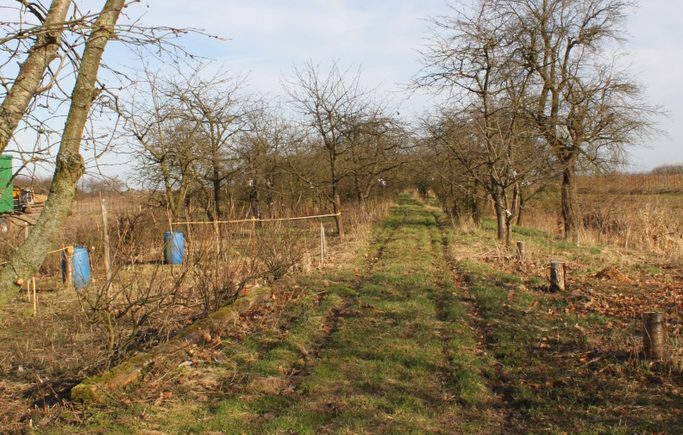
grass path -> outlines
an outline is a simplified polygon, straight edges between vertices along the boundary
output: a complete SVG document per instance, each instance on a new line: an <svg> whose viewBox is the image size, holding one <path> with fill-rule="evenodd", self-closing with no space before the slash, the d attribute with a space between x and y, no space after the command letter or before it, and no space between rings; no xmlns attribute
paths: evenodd
<svg viewBox="0 0 683 435"><path fill-rule="evenodd" d="M237 394L218 403L197 422L178 429L195 431L212 430L253 433L374 432L459 432L496 425L501 421L496 413L473 411L493 396L487 388L479 361L475 332L463 319L465 309L455 296L455 290L441 247L442 236L434 214L405 196L377 232L376 239L368 251L363 269L352 275L337 275L316 308L295 322L286 339L259 354L255 361L242 366L249 374L243 382L244 388Z"/></svg>
<svg viewBox="0 0 683 435"><path fill-rule="evenodd" d="M672 387L659 397L629 396L625 387L611 379L593 380L589 374L609 369L621 373L641 373L643 367L605 355L587 364L577 356L591 351L583 328L605 323L603 318L578 319L566 313L563 300L521 288L519 278L475 262L457 261L452 257L452 244L467 243L454 231L438 224L442 214L403 195L386 220L378 226L370 246L354 261L332 272L299 279L308 295L283 314L277 331L258 333L223 345L220 363L184 370L184 385L194 385L210 373L212 379L209 397L180 395L162 406L109 408L105 412L93 411L86 418L86 428L114 432L160 430L166 433L449 433L601 432L620 433L680 429L681 393ZM625 412L644 408L658 417L649 419L643 414ZM632 388L651 388L633 377ZM659 373L648 368L647 380ZM592 390L592 382L601 388Z"/></svg>

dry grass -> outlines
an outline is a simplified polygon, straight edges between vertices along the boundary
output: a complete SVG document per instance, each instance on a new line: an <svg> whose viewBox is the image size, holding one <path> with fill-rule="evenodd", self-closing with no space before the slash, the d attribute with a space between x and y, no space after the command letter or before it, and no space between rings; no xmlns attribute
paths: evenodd
<svg viewBox="0 0 683 435"><path fill-rule="evenodd" d="M580 233L580 243L593 246L607 245L664 256L671 261L680 261L683 256L683 175L637 175L616 175L601 177L579 177L578 182L579 217L581 226ZM525 226L533 227L557 235L561 234L561 220L557 210L559 201L554 191L532 203L525 216Z"/></svg>

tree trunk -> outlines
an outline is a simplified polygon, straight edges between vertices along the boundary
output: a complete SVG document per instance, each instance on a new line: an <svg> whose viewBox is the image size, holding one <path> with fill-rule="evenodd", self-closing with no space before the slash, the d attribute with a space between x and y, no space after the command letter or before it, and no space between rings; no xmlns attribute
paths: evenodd
<svg viewBox="0 0 683 435"><path fill-rule="evenodd" d="M335 194L334 211L335 215L335 222L338 236L340 240L344 240L344 231L343 227L340 213L341 205L339 194Z"/></svg>
<svg viewBox="0 0 683 435"><path fill-rule="evenodd" d="M255 182L251 189L250 194L250 205L253 218L260 219L261 217L260 206L259 195L259 191Z"/></svg>
<svg viewBox="0 0 683 435"><path fill-rule="evenodd" d="M496 216L497 228L497 240L505 240L505 236L506 232L505 227L505 223L506 219L505 214L505 205L504 207L502 196L499 191L497 186L494 186L492 198L494 202L494 207Z"/></svg>
<svg viewBox="0 0 683 435"><path fill-rule="evenodd" d="M221 180L215 177L212 183L213 185L213 194L214 210L217 218L220 218L221 214L221 210L220 205L222 200L221 195Z"/></svg>
<svg viewBox="0 0 683 435"><path fill-rule="evenodd" d="M14 296L17 289L16 282L18 278L32 275L42 264L50 247L54 246L55 240L72 206L77 183L84 172L84 163L80 151L81 140L95 91L97 76L103 52L108 41L114 34L114 27L126 0L107 0L96 21L84 49L82 59L71 98L71 103L64 130L48 198L45 207L29 237L20 245L0 272L0 306L6 305Z"/></svg>
<svg viewBox="0 0 683 435"><path fill-rule="evenodd" d="M339 205L338 184L336 168L336 156L334 152L330 150L330 165L331 187L331 199L333 207L333 212L335 215L339 213ZM341 221L338 215L334 218L338 237L343 240L343 230Z"/></svg>
<svg viewBox="0 0 683 435"><path fill-rule="evenodd" d="M561 205L564 228L564 239L569 240L575 243L578 242L578 223L576 211L575 186L575 159L572 157L565 161L563 172L561 190Z"/></svg>
<svg viewBox="0 0 683 435"><path fill-rule="evenodd" d="M42 26L47 31L39 33L26 59L21 65L15 81L9 90L0 107L0 153L4 151L19 123L25 114L30 103L36 95L40 93L44 75L49 65L57 56L65 21L71 2L70 0L53 0Z"/></svg>
<svg viewBox="0 0 683 435"><path fill-rule="evenodd" d="M358 204L363 204L364 196L362 191L361 184L359 178L357 174L354 174L354 188Z"/></svg>
<svg viewBox="0 0 683 435"><path fill-rule="evenodd" d="M505 242L506 246L510 246L511 244L511 231L513 215L510 213L505 213Z"/></svg>
<svg viewBox="0 0 683 435"><path fill-rule="evenodd" d="M333 183L332 188L332 197L333 213L335 214L339 213L339 211L338 206L339 208L338 199L339 197L337 193L337 188L336 183ZM334 216L335 222L335 226L337 231L337 235L339 235L340 234L341 226L339 218L341 218L338 216Z"/></svg>
<svg viewBox="0 0 683 435"><path fill-rule="evenodd" d="M519 194L519 205L516 223L517 226L521 226L523 222L523 216L525 204L525 199L524 192L521 188Z"/></svg>
<svg viewBox="0 0 683 435"><path fill-rule="evenodd" d="M473 223L478 227L481 222L481 202L473 192L468 193L469 209Z"/></svg>

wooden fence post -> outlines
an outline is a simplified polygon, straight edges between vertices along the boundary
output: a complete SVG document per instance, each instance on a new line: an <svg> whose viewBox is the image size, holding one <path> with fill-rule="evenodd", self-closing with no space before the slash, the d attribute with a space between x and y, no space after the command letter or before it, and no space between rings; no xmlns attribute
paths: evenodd
<svg viewBox="0 0 683 435"><path fill-rule="evenodd" d="M27 280L27 300L30 304L31 300L31 280ZM27 223L24 227L24 233L25 239L27 239L29 235L29 226Z"/></svg>
<svg viewBox="0 0 683 435"><path fill-rule="evenodd" d="M185 218L188 223L185 225L186 231L186 240L187 262L189 264L193 264L194 240L192 236L192 226L190 217L192 216L191 203L185 210Z"/></svg>
<svg viewBox="0 0 683 435"><path fill-rule="evenodd" d="M256 260L257 254L257 250L256 229L256 217L252 217L252 221L251 219L252 225L252 255L254 263Z"/></svg>
<svg viewBox="0 0 683 435"><path fill-rule="evenodd" d="M65 260L66 265L65 270L65 289L73 289L73 262L74 246L68 246L65 250Z"/></svg>
<svg viewBox="0 0 683 435"><path fill-rule="evenodd" d="M218 224L217 219L217 217L214 217L213 225L214 229L214 233L216 246L217 258L221 256L222 248L222 242L221 235Z"/></svg>
<svg viewBox="0 0 683 435"><path fill-rule="evenodd" d="M326 241L325 228L323 223L321 221L320 228L320 267L322 268L324 265L326 253Z"/></svg>
<svg viewBox="0 0 683 435"><path fill-rule="evenodd" d="M552 261L550 265L550 291L555 292L564 291L566 287L566 276L565 263L561 261Z"/></svg>
<svg viewBox="0 0 683 435"><path fill-rule="evenodd" d="M338 194L336 194L335 197L335 211L336 215L335 218L338 230L338 235L340 240L344 240L344 232L343 223L341 217L341 203L340 198Z"/></svg>
<svg viewBox="0 0 683 435"><path fill-rule="evenodd" d="M109 288L111 284L112 279L112 275L110 253L110 243L108 227L108 213L106 201L100 193L101 204L102 222L102 226L104 250L104 263L107 282L107 296L109 296Z"/></svg>
<svg viewBox="0 0 683 435"><path fill-rule="evenodd" d="M36 281L35 274L31 279L30 283L31 283L33 291L33 315L36 316L37 314L37 302L36 285Z"/></svg>
<svg viewBox="0 0 683 435"><path fill-rule="evenodd" d="M662 313L656 312L648 312L643 315L644 326L643 337L643 349L645 357L649 359L660 360L664 359L665 355L665 344L663 322L663 317Z"/></svg>

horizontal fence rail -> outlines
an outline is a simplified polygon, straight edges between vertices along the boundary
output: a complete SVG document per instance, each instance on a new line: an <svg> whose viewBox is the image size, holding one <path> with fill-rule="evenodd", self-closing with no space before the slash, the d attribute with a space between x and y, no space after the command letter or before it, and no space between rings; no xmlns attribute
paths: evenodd
<svg viewBox="0 0 683 435"><path fill-rule="evenodd" d="M307 216L284 218L255 218L234 220L212 221L195 221L173 222L172 225L203 225L226 224L230 224L260 222L272 222L295 221L317 219L342 216L340 212L334 214L330 214Z"/></svg>

